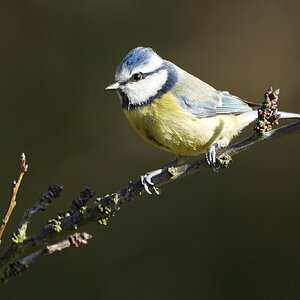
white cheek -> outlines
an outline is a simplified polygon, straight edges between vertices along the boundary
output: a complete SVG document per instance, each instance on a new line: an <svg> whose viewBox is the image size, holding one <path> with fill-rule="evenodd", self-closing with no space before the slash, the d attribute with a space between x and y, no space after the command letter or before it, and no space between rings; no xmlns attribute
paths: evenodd
<svg viewBox="0 0 300 300"><path fill-rule="evenodd" d="M144 79L140 81L136 82L128 83L125 88L124 86L124 91L127 95L131 104L136 105L141 104L147 102L149 98L155 96L157 92L161 89L167 80L168 75L167 70L161 70L158 72L148 76Z"/></svg>

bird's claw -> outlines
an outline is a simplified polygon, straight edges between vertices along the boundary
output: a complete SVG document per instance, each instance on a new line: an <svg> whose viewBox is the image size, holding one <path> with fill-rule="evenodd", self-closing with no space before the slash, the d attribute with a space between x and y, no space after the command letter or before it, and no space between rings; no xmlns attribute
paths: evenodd
<svg viewBox="0 0 300 300"><path fill-rule="evenodd" d="M146 175L142 175L141 178L141 182L145 190L148 194L152 194L150 190L150 188L154 188L153 189L157 195L160 195L161 193L161 189L156 187L155 186L153 182L152 183L152 178L157 175L161 173L162 169L150 172L149 171Z"/></svg>
<svg viewBox="0 0 300 300"><path fill-rule="evenodd" d="M217 146L213 145L209 147L206 153L206 159L209 166L211 166L214 171L217 172L219 171L220 167L219 159L217 157L216 147Z"/></svg>

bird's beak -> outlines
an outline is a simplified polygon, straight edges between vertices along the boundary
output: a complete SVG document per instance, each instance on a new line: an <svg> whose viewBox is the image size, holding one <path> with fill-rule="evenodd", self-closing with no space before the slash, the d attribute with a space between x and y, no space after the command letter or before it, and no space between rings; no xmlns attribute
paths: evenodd
<svg viewBox="0 0 300 300"><path fill-rule="evenodd" d="M110 85L105 88L107 90L118 90L120 88L120 84L118 82L114 82L114 83Z"/></svg>

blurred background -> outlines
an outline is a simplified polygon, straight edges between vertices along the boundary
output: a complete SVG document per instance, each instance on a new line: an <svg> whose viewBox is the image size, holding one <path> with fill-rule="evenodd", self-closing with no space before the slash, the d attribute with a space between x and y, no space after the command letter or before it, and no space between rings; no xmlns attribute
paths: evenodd
<svg viewBox="0 0 300 300"><path fill-rule="evenodd" d="M126 53L137 45L150 46L162 56L217 88L254 102L261 102L266 89L271 86L281 89L279 106L281 110L300 112L299 91L299 53L300 41L299 0L230 1L136 1L106 0L66 1L31 0L2 2L0 10L0 87L1 134L0 211L2 219L7 208L11 183L19 171L19 156L23 151L27 154L29 170L24 179L18 195L16 208L4 235L1 252L10 241L10 234L16 227L25 209L31 206L51 183L64 185L63 195L54 202L47 211L36 216L28 229L32 234L58 212L68 208L71 202L87 184L91 184L99 196L116 191L146 172L160 167L173 159L172 155L156 149L142 140L129 126L123 114L117 95L103 89L114 80L115 68ZM299 187L300 161L299 157L300 135L294 134L257 146L253 149L235 157L231 168L217 174L209 170L164 187L161 197L145 195L124 206L106 227L94 224L81 229L95 235L88 245L75 249L68 249L45 258L34 264L18 279L13 279L0 289L1 300L9 297L27 299L79 299L93 297L101 299L241 299L300 299L300 210ZM242 136L252 133L252 128L248 128Z"/></svg>

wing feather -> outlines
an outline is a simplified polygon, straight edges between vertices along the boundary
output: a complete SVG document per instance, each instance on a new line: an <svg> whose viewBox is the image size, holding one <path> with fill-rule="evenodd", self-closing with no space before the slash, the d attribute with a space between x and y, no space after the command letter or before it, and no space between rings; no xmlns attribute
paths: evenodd
<svg viewBox="0 0 300 300"><path fill-rule="evenodd" d="M197 78L182 70L181 70L178 82L174 87L173 91L178 100L180 105L198 118L210 117L222 114L240 114L244 112L251 111L252 109L247 103L238 97L232 95L227 92L218 91L209 85Z"/></svg>

